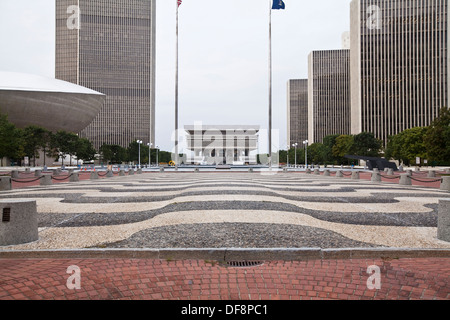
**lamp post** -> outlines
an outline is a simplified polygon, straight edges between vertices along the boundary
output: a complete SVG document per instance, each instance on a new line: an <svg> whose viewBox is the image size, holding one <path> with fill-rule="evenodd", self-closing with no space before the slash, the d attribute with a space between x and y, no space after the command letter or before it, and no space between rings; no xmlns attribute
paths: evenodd
<svg viewBox="0 0 450 320"><path fill-rule="evenodd" d="M149 148L149 167L151 167L151 151L153 144L151 143L147 143L147 145Z"/></svg>
<svg viewBox="0 0 450 320"><path fill-rule="evenodd" d="M156 150L157 154L156 152L156 159L157 165L159 168L159 146L156 146Z"/></svg>
<svg viewBox="0 0 450 320"><path fill-rule="evenodd" d="M295 168L297 168L297 149L298 143L294 143L296 144L293 144L293 146L295 149Z"/></svg>
<svg viewBox="0 0 450 320"><path fill-rule="evenodd" d="M289 153L290 147L288 144L287 149L287 166L289 169Z"/></svg>
<svg viewBox="0 0 450 320"><path fill-rule="evenodd" d="M140 147L143 142L144 141L138 140L137 141L138 145L139 149L138 147L139 153L139 167L141 166L141 162L140 151Z"/></svg>
<svg viewBox="0 0 450 320"><path fill-rule="evenodd" d="M303 143L305 146L305 165L306 169L308 167L307 160L307 149L309 141L308 140L304 140L306 141L303 141Z"/></svg>

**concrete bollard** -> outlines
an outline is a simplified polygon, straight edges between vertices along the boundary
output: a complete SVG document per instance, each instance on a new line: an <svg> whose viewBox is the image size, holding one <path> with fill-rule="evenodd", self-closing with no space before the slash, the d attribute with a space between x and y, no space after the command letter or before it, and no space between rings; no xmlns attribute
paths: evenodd
<svg viewBox="0 0 450 320"><path fill-rule="evenodd" d="M137 171L137 174L142 174L142 170L140 167Z"/></svg>
<svg viewBox="0 0 450 320"><path fill-rule="evenodd" d="M360 179L360 175L358 171L356 171L352 172L352 174L351 179L355 180L359 180Z"/></svg>
<svg viewBox="0 0 450 320"><path fill-rule="evenodd" d="M97 171L92 171L94 172L91 172L90 176L90 180L95 180L99 179L99 176Z"/></svg>
<svg viewBox="0 0 450 320"><path fill-rule="evenodd" d="M124 170L120 170L119 172L119 176L125 176L125 174Z"/></svg>
<svg viewBox="0 0 450 320"><path fill-rule="evenodd" d="M339 178L343 178L343 172L340 170L339 169L336 173L336 177Z"/></svg>
<svg viewBox="0 0 450 320"><path fill-rule="evenodd" d="M46 186L53 185L52 176L53 175L43 175L40 180L40 185L42 186Z"/></svg>
<svg viewBox="0 0 450 320"><path fill-rule="evenodd" d="M450 174L450 168L447 168L445 171L445 173Z"/></svg>
<svg viewBox="0 0 450 320"><path fill-rule="evenodd" d="M330 176L331 174L330 175L330 170L325 170L324 172L324 176Z"/></svg>
<svg viewBox="0 0 450 320"><path fill-rule="evenodd" d="M160 172L164 172L165 170L162 166L160 169Z"/></svg>
<svg viewBox="0 0 450 320"><path fill-rule="evenodd" d="M411 176L408 174L402 174L401 173L400 178L399 184L401 185L405 185L408 186L412 185Z"/></svg>
<svg viewBox="0 0 450 320"><path fill-rule="evenodd" d="M316 175L320 175L320 170L318 169L314 169L314 174Z"/></svg>
<svg viewBox="0 0 450 320"><path fill-rule="evenodd" d="M79 182L79 173L73 173L70 175L69 182Z"/></svg>
<svg viewBox="0 0 450 320"><path fill-rule="evenodd" d="M436 171L432 170L433 171L429 171L427 175L428 178L435 178L436 176Z"/></svg>
<svg viewBox="0 0 450 320"><path fill-rule="evenodd" d="M387 172L388 175L394 175L394 170L391 168L389 168Z"/></svg>
<svg viewBox="0 0 450 320"><path fill-rule="evenodd" d="M41 177L42 175L42 170L35 170L35 177Z"/></svg>
<svg viewBox="0 0 450 320"><path fill-rule="evenodd" d="M408 176L412 176L413 171L409 169L407 171L406 169L406 173Z"/></svg>
<svg viewBox="0 0 450 320"><path fill-rule="evenodd" d="M19 172L17 170L13 170L11 173L11 178L16 179L20 178L19 177Z"/></svg>
<svg viewBox="0 0 450 320"><path fill-rule="evenodd" d="M384 168L384 172L387 173L388 173L389 168Z"/></svg>
<svg viewBox="0 0 450 320"><path fill-rule="evenodd" d="M305 172L307 173L305 174L311 174L311 169L307 168Z"/></svg>
<svg viewBox="0 0 450 320"><path fill-rule="evenodd" d="M37 205L35 200L17 199L5 199L0 201L0 213L2 216L2 220L0 223L0 246L9 246L30 243L39 239L38 230Z"/></svg>
<svg viewBox="0 0 450 320"><path fill-rule="evenodd" d="M130 169L128 173L129 176L134 175L135 172L134 169Z"/></svg>
<svg viewBox="0 0 450 320"><path fill-rule="evenodd" d="M371 181L374 182L380 182L382 181L381 176L378 172L373 172L371 177Z"/></svg>
<svg viewBox="0 0 450 320"><path fill-rule="evenodd" d="M437 235L438 239L443 241L450 242L450 199L440 199L439 201L438 214L438 233Z"/></svg>
<svg viewBox="0 0 450 320"><path fill-rule="evenodd" d="M111 178L115 176L114 175L113 171L109 170L106 175L107 178Z"/></svg>
<svg viewBox="0 0 450 320"><path fill-rule="evenodd" d="M377 168L373 168L373 172L379 173L379 169Z"/></svg>
<svg viewBox="0 0 450 320"><path fill-rule="evenodd" d="M440 190L446 191L450 192L450 176L444 176L443 178L442 176L442 181L441 183Z"/></svg>
<svg viewBox="0 0 450 320"><path fill-rule="evenodd" d="M197 173L201 172L200 171L199 168L195 168L194 172Z"/></svg>
<svg viewBox="0 0 450 320"><path fill-rule="evenodd" d="M29 168L25 168L25 173L31 173L31 169Z"/></svg>
<svg viewBox="0 0 450 320"><path fill-rule="evenodd" d="M12 190L12 186L11 177L0 177L0 191L5 191Z"/></svg>

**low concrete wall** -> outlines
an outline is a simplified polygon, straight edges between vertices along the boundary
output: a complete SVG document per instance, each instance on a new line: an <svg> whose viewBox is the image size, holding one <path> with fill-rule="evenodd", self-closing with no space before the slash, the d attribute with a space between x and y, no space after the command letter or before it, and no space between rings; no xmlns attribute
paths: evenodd
<svg viewBox="0 0 450 320"><path fill-rule="evenodd" d="M17 199L5 199L0 201L0 214L2 215L0 223L0 246L8 246L22 244L37 241L39 237L38 234L37 206L35 200Z"/></svg>
<svg viewBox="0 0 450 320"><path fill-rule="evenodd" d="M12 190L12 186L11 177L0 177L0 191L7 191Z"/></svg>
<svg viewBox="0 0 450 320"><path fill-rule="evenodd" d="M450 242L450 198L448 199L439 199L438 218L438 239L448 242Z"/></svg>

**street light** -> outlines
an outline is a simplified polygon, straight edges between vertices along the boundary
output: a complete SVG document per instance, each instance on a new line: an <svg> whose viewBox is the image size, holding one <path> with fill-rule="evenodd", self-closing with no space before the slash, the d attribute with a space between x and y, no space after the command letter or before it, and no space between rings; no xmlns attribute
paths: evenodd
<svg viewBox="0 0 450 320"><path fill-rule="evenodd" d="M151 167L151 151L153 144L151 143L147 143L147 145L149 148L149 167Z"/></svg>
<svg viewBox="0 0 450 320"><path fill-rule="evenodd" d="M309 141L308 140L304 140L306 141L303 141L303 143L305 146L305 165L306 169L308 167L307 160L307 149Z"/></svg>
<svg viewBox="0 0 450 320"><path fill-rule="evenodd" d="M297 168L297 149L298 143L294 143L296 144L293 144L293 146L295 149L295 168Z"/></svg>
<svg viewBox="0 0 450 320"><path fill-rule="evenodd" d="M159 146L156 146L156 153L157 151L156 158L157 158L156 161L158 168L159 166Z"/></svg>
<svg viewBox="0 0 450 320"><path fill-rule="evenodd" d="M289 169L289 153L290 147L288 144L287 149L287 166Z"/></svg>
<svg viewBox="0 0 450 320"><path fill-rule="evenodd" d="M140 147L143 142L144 141L138 140L137 141L139 148L139 168L141 166L141 162L140 151Z"/></svg>

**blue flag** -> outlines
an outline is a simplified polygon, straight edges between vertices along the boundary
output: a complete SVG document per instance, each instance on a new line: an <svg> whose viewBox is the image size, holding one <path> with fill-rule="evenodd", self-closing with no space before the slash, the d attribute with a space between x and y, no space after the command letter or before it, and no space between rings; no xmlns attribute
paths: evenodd
<svg viewBox="0 0 450 320"><path fill-rule="evenodd" d="M273 4L272 9L285 9L285 3L281 0L273 0Z"/></svg>

